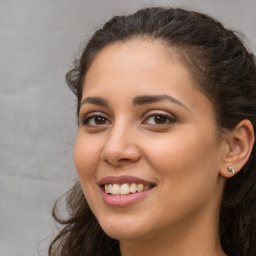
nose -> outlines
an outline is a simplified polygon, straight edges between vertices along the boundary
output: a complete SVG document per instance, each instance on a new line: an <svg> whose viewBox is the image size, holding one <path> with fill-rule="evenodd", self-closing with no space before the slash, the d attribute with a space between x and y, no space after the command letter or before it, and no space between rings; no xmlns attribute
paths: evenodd
<svg viewBox="0 0 256 256"><path fill-rule="evenodd" d="M125 128L120 127L116 127L116 128L112 130L108 136L105 144L101 154L101 160L112 166L118 166L122 165L126 163L133 163L138 161L141 157L141 153L139 147L136 142L136 135L129 128L129 130Z"/></svg>

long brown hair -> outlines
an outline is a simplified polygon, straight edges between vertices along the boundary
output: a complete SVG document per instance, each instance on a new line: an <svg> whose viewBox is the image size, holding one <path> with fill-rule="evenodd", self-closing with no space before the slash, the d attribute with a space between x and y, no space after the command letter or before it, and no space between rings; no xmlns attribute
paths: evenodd
<svg viewBox="0 0 256 256"><path fill-rule="evenodd" d="M254 55L247 50L242 41L233 31L227 29L220 23L214 19L204 14L177 8L148 8L140 10L134 14L126 16L118 16L113 18L94 34L85 47L81 57L75 61L73 69L67 73L66 78L68 85L77 97L77 115L79 113L83 81L90 65L99 51L106 46L115 42L124 42L133 38L146 38L160 41L168 47L177 50L181 59L191 72L198 85L198 89L204 93L212 103L215 111L216 120L219 130L232 130L242 119L249 119L256 130L256 67ZM256 149L254 145L251 156L241 171L227 181L225 187L220 210L219 225L219 231L222 247L226 254L234 256L243 256L256 255ZM57 222L64 226L49 247L49 256L91 255L95 256L110 255L120 255L118 241L107 236L101 228L86 201L78 182L65 196L69 217L65 219L58 217L58 208L56 202L53 212L53 216Z"/></svg>

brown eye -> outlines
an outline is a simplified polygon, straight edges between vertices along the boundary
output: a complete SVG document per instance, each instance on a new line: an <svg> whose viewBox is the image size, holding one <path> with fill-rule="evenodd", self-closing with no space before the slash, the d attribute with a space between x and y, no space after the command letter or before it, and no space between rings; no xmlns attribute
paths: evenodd
<svg viewBox="0 0 256 256"><path fill-rule="evenodd" d="M92 115L94 116L90 116L84 117L86 118L82 121L83 125L92 126L98 126L103 125L110 124L110 121L106 118L100 115Z"/></svg>
<svg viewBox="0 0 256 256"><path fill-rule="evenodd" d="M154 122L157 124L164 124L168 121L167 117L161 115L158 115L154 116Z"/></svg>
<svg viewBox="0 0 256 256"><path fill-rule="evenodd" d="M176 120L172 117L167 115L161 114L153 114L146 118L143 122L144 124L155 125L165 125L170 124L176 122Z"/></svg>
<svg viewBox="0 0 256 256"><path fill-rule="evenodd" d="M107 120L106 119L106 118L99 116L98 116L94 118L95 120L94 121L96 125L100 125L105 124Z"/></svg>

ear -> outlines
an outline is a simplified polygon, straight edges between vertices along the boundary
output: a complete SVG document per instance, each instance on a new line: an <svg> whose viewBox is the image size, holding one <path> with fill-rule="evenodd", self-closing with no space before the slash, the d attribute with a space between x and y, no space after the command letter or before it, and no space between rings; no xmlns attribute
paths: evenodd
<svg viewBox="0 0 256 256"><path fill-rule="evenodd" d="M234 129L226 134L223 145L222 156L222 162L220 170L220 174L227 178L231 177L241 170L248 160L250 156L253 146L255 138L254 135L254 131L252 123L246 119L240 122ZM234 168L234 173L227 168L230 167Z"/></svg>

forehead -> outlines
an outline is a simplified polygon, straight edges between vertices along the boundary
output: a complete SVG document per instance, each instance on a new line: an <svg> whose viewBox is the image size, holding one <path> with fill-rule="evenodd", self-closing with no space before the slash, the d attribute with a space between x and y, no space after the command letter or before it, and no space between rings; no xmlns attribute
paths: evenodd
<svg viewBox="0 0 256 256"><path fill-rule="evenodd" d="M116 63L120 65L125 61L127 66L128 60L130 64L136 64L137 68L141 63L145 68L148 64L157 66L161 62L164 60L168 62L182 63L180 56L177 50L174 48L169 47L161 41L157 40L141 38L134 38L123 42L118 41L112 44L108 45L99 51L93 59L91 64L87 72L88 73L93 66L98 65L98 69L102 64L106 69L105 62L108 60L109 64ZM147 62L144 61L147 60Z"/></svg>
<svg viewBox="0 0 256 256"><path fill-rule="evenodd" d="M87 71L84 83L83 94L89 91L100 90L104 91L116 84L123 89L128 88L129 91L138 89L144 85L151 91L158 90L168 90L173 83L173 87L182 87L182 85L192 86L195 83L193 79L190 71L182 62L177 50L171 48L164 45L161 41L140 39L135 39L124 42L118 42L107 46L100 51L95 57Z"/></svg>

